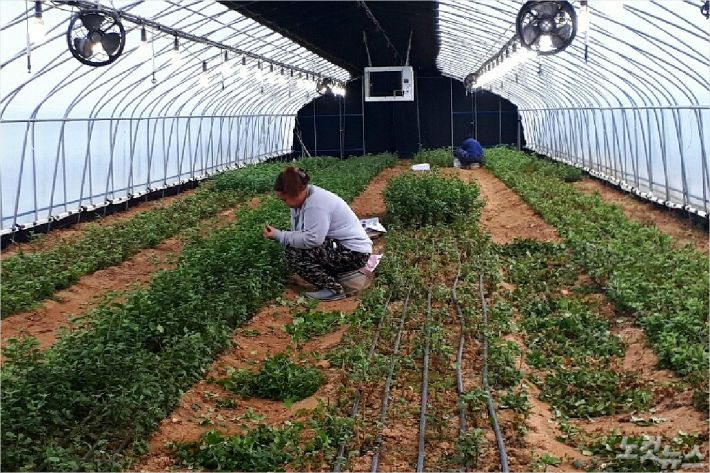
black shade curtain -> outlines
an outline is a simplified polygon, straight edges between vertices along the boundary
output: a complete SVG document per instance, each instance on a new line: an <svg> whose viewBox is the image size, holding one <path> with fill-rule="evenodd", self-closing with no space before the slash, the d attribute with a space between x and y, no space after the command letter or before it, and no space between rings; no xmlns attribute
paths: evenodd
<svg viewBox="0 0 710 473"><path fill-rule="evenodd" d="M525 147L522 128L519 135L517 106L487 90L467 95L461 82L435 74L415 73L415 102L362 102L362 79L358 78L348 83L345 97L322 96L316 99L298 111L295 134L299 135L309 153L313 155L346 157L365 153L396 152L403 158L410 158L419 148L434 148L459 145L467 136L474 136L484 147L502 144ZM294 135L294 152L300 155L302 151L299 138Z"/></svg>

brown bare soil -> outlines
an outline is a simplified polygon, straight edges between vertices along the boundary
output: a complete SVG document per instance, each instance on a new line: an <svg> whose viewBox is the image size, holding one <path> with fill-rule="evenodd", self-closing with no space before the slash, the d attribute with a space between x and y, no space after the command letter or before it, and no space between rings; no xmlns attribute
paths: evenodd
<svg viewBox="0 0 710 473"><path fill-rule="evenodd" d="M249 323L234 332L232 347L215 360L205 376L186 393L172 413L163 420L149 441L149 451L135 466L135 471L165 471L178 467L168 443L197 441L202 434L214 428L227 435L240 433L245 423L277 425L289 420L303 420L321 403L333 404L342 394L345 381L341 371L324 360L314 361L328 379L315 394L289 407L280 402L257 399L242 399L225 390L214 381L225 378L228 369L257 369L259 363L270 356L286 351L294 359L315 358L340 345L346 326L296 347L284 328L293 318L293 306L274 303L263 307ZM689 391L674 387L675 379L671 373L656 368L657 361L639 328L621 327L618 332L627 344L626 356L619 361L621 369L637 370L656 387L658 396L653 415L664 420L653 426L641 427L631 423L629 414L596 419L570 421L581 431L602 435L617 427L624 432L674 435L680 430L707 434L707 422L693 409ZM545 241L560 241L556 231L531 210L521 198L485 169L446 170L466 181L477 180L486 203L480 222L497 243L507 244L518 238L530 238ZM400 370L392 387L388 417L384 430L379 471L412 471L416 466L421 382L421 356L415 356L415 367ZM576 449L557 440L561 432L549 405L538 400L539 388L529 383L524 383L532 407L525 423L529 434L519 439L515 434L516 420L511 410L499 410L499 416L508 445L512 471L529 471L534 458L546 453L563 460L559 467L550 466L547 471L579 471L573 461L587 459ZM427 471L450 465L456 452L455 439L458 433L457 401L454 384L444 390L430 387L430 410L439 416L439 424L430 422L427 431ZM356 432L355 447L360 453L348 463L351 471L369 471L374 453L372 447L381 406L383 381L365 386L359 420L365 428ZM353 201L352 208L359 217L383 216L385 212L382 192L391 177L408 170L409 162L386 170L373 180L364 193ZM468 339L464 356L464 383L467 391L480 387L480 343L474 339ZM486 432L477 470L500 471L494 436L484 415L478 423L469 419L470 423ZM402 342L401 353L414 356L425 313L420 308L410 315ZM359 296L340 301L320 304L318 310L352 312L359 306ZM450 359L432 361L432 376L454 378L454 369ZM445 324L450 346L458 347L458 330L454 314ZM391 354L393 336L380 338L378 352ZM287 301L296 301L300 289L289 285L282 297ZM384 244L383 239L377 239L372 252L382 253ZM508 336L524 348L522 336ZM500 290L513 290L514 286L503 283ZM522 360L521 367L527 373L532 372ZM613 311L605 306L609 316L613 318ZM451 275L442 273L448 284ZM232 407L222 407L230 400Z"/></svg>
<svg viewBox="0 0 710 473"><path fill-rule="evenodd" d="M363 193L354 199L350 206L359 218L365 218L377 216L382 217L386 213L386 209L382 194L391 178L409 170L410 163L407 161L402 161L396 167L388 168L379 173L371 182Z"/></svg>
<svg viewBox="0 0 710 473"><path fill-rule="evenodd" d="M516 238L527 238L550 242L559 242L559 237L555 228L548 224L524 202L520 196L492 174L484 168L476 168L468 170L451 168L445 171L450 175L456 175L465 182L476 181L480 188L481 196L485 202L480 221L481 226L490 233L493 241L502 244L510 243Z"/></svg>
<svg viewBox="0 0 710 473"><path fill-rule="evenodd" d="M292 311L290 307L272 303L262 308L249 323L235 331L232 346L214 362L205 377L191 388L183 397L179 405L160 425L149 441L149 451L135 467L135 471L164 471L175 466L176 461L166 446L168 442L186 442L197 441L201 435L211 429L216 429L225 434L238 434L245 421L245 414L250 410L264 418L260 422L274 426L290 419L297 419L308 410L318 407L319 402L332 403L342 385L340 370L330 367L326 360L317 363L329 379L315 394L295 404L289 408L280 402L258 399L238 399L234 408L217 407L217 401L235 397L223 389L220 385L210 381L224 378L228 368L254 368L258 363L269 357L293 348L290 335L285 332L284 326L292 321ZM366 190L354 200L351 206L358 217L384 215L385 210L381 195L389 179L407 168L399 167L387 169L374 178ZM343 327L333 332L311 340L296 350L302 354L316 354L325 352L338 345L347 328ZM360 301L358 295L340 301L320 303L317 310L351 313L357 309ZM289 286L281 297L286 300L294 301L303 287ZM374 253L382 251L383 239L377 239L374 246ZM299 278L293 278L294 283L301 285Z"/></svg>
<svg viewBox="0 0 710 473"><path fill-rule="evenodd" d="M148 282L154 273L162 269L170 269L175 266L177 257L182 249L183 245L179 238L170 238L154 248L141 251L133 257L119 265L108 268L83 277L75 284L69 288L55 293L54 300L48 300L35 310L16 314L2 320L2 341L27 336L35 337L39 343L40 349L45 349L54 343L61 328L71 327L71 319L87 312L99 304L111 291L125 291Z"/></svg>
<svg viewBox="0 0 710 473"><path fill-rule="evenodd" d="M277 425L286 420L300 418L299 411L317 408L320 402L332 403L340 386L339 369L330 369L327 363L320 365L327 377L327 382L313 395L288 407L282 402L259 399L241 399L228 392L214 381L226 378L228 368L238 369L242 368L255 369L256 365L267 358L283 352L292 346L290 337L283 328L292 321L291 308L273 303L262 308L248 324L235 331L231 348L221 355L212 365L206 375L183 396L179 405L160 425L149 441L149 453L141 459L135 469L139 471L164 471L176 463L165 444L171 442L195 442L202 434L214 428L227 435L240 433L248 411L264 417L259 421L270 425ZM310 342L301 349L300 353L311 353L331 348L340 342L344 328ZM319 304L318 310L352 312L357 308L360 299L353 297L344 300ZM299 296L295 288L288 288L283 295L283 299L293 301ZM234 408L219 407L218 400L236 399Z"/></svg>
<svg viewBox="0 0 710 473"><path fill-rule="evenodd" d="M660 231L669 235L681 246L692 245L705 254L709 254L709 236L707 230L690 222L670 210L663 210L656 207L653 203L641 201L641 200L609 186L596 179L588 178L573 184L577 189L590 195L598 194L604 200L621 208L627 218L647 226L654 226Z"/></svg>
<svg viewBox="0 0 710 473"><path fill-rule="evenodd" d="M581 453L574 448L557 439L563 434L556 421L550 405L540 400L540 389L532 383L524 382L523 386L528 395L528 400L531 406L528 417L525 423L529 433L522 439L522 445L515 445L508 453L513 456L526 460L525 467L516 471L528 471L530 462L546 453L561 460L560 464L556 466L550 466L550 471L584 471L574 465L575 460L584 462L585 458ZM525 343L521 334L509 334L503 338L515 342L521 349L522 356L516 362L525 375L533 373L541 377L545 377L539 371L531 368L524 360L525 352ZM503 419L511 414L504 410Z"/></svg>
<svg viewBox="0 0 710 473"><path fill-rule="evenodd" d="M624 357L617 362L616 370L635 373L653 393L654 403L651 409L647 412L599 417L587 420L574 419L570 422L584 432L589 434L606 435L615 430L627 435L661 435L670 439L679 432L693 433L708 436L708 423L704 415L693 407L692 390L670 370L658 368L658 359L650 346L642 328L635 327L624 327L612 331L622 339L626 346ZM632 418L641 418L645 420L657 419L652 425L641 425L631 422Z"/></svg>
<svg viewBox="0 0 710 473"><path fill-rule="evenodd" d="M54 299L45 301L36 309L10 316L0 322L1 331L0 335L3 342L10 338L30 336L38 340L40 349L46 349L54 343L62 329L73 327L72 319L87 313L98 305L114 292L123 292L147 284L157 271L175 268L184 244L183 236L177 236L166 240L155 248L143 250L119 265L97 271L81 278L77 283L66 289L55 293ZM221 212L210 220L211 225L204 225L202 230L204 234L226 225L235 219L236 207ZM245 204L252 207L259 204L258 198L254 198Z"/></svg>
<svg viewBox="0 0 710 473"><path fill-rule="evenodd" d="M138 213L167 206L183 199L194 193L196 189L188 189L178 194L154 200L139 203L123 211L118 212L89 221L82 222L66 227L55 229L46 234L39 234L34 241L19 243L14 243L2 250L2 256L5 257L11 256L19 252L30 253L48 250L55 246L64 244L78 237L89 228L92 226L105 226L129 219Z"/></svg>

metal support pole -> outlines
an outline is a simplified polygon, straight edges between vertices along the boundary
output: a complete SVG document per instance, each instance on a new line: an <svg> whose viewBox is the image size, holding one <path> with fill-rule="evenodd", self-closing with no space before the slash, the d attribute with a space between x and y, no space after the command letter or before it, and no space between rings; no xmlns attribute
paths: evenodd
<svg viewBox="0 0 710 473"><path fill-rule="evenodd" d="M454 145L453 134L453 79L449 77L450 87L450 124L451 148L453 149Z"/></svg>
<svg viewBox="0 0 710 473"><path fill-rule="evenodd" d="M707 213L709 211L708 196L708 189L710 186L710 176L708 172L707 154L705 144L704 127L701 110L695 110L696 115L700 140L701 150L702 175L704 209Z"/></svg>
<svg viewBox="0 0 710 473"><path fill-rule="evenodd" d="M316 101L315 98L312 102L313 106L313 121L314 143L314 156L318 156L317 145L317 136L316 115Z"/></svg>
<svg viewBox="0 0 710 473"><path fill-rule="evenodd" d="M679 155L681 163L681 174L683 194L683 206L688 205L689 201L689 190L687 178L687 174L684 151L682 130L682 126L678 126L677 130L678 134L678 139ZM680 112L677 110L673 112L678 115L677 120L679 124L681 123Z"/></svg>
<svg viewBox="0 0 710 473"><path fill-rule="evenodd" d="M339 105L338 110L339 108L339 139L340 155L340 159L344 159L344 134L343 119L343 115L344 101L342 96L339 96L338 99Z"/></svg>
<svg viewBox="0 0 710 473"><path fill-rule="evenodd" d="M475 139L478 140L478 114L477 99L478 91L474 91L474 117L475 135Z"/></svg>
<svg viewBox="0 0 710 473"><path fill-rule="evenodd" d="M362 150L363 154L366 154L365 126L365 103L364 98L365 94L364 87L364 78L360 76L360 80L362 84L361 93L361 109L362 131Z"/></svg>
<svg viewBox="0 0 710 473"><path fill-rule="evenodd" d="M518 112L517 119L517 150L521 152L521 116Z"/></svg>
<svg viewBox="0 0 710 473"><path fill-rule="evenodd" d="M38 217L37 184L36 156L35 123L32 123L31 129L32 147L31 153L32 165L33 191L34 215L35 221L38 221Z"/></svg>
<svg viewBox="0 0 710 473"><path fill-rule="evenodd" d="M418 145L418 150L421 150L423 147L421 136L420 107L419 104L419 86L417 81L418 79L418 74L415 78L415 92L414 90L416 107L417 121ZM411 40L411 33L410 38Z"/></svg>
<svg viewBox="0 0 710 473"><path fill-rule="evenodd" d="M646 109L646 128L648 131L648 152L646 156L647 173L649 189L649 192L653 193L653 185L654 183L653 178L652 159L654 151L652 140L652 127L650 121L650 110Z"/></svg>
<svg viewBox="0 0 710 473"><path fill-rule="evenodd" d="M499 129L499 139L498 144L501 145L502 143L502 103L500 95L498 98L498 106L499 104L498 111L498 115L499 121L498 119Z"/></svg>

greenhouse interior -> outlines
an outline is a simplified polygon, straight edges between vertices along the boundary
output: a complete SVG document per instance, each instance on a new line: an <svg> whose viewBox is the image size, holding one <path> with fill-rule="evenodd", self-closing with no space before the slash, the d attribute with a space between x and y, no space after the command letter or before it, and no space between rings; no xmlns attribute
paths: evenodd
<svg viewBox="0 0 710 473"><path fill-rule="evenodd" d="M710 2L706 0L467 0L401 1L4 0L0 2L0 335L0 468L4 471L535 471L709 471L709 293Z"/></svg>

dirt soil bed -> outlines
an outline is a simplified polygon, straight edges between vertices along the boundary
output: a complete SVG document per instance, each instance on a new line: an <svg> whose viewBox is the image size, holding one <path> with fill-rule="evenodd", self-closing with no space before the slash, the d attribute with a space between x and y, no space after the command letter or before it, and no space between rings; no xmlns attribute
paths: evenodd
<svg viewBox="0 0 710 473"><path fill-rule="evenodd" d="M511 242L516 238L526 238L549 242L559 241L559 237L555 228L548 224L524 202L520 196L492 174L484 168L465 169L446 169L446 174L455 175L465 182L476 181L480 188L481 197L485 200L486 204L482 212L480 223L485 230L490 233L495 243L506 244Z"/></svg>
<svg viewBox="0 0 710 473"><path fill-rule="evenodd" d="M629 219L648 226L653 226L672 237L681 245L691 244L704 253L709 254L709 238L707 230L678 215L674 211L661 209L650 202L645 202L610 186L596 179L588 178L573 184L577 189L590 195L599 194L602 199L621 208Z"/></svg>
<svg viewBox="0 0 710 473"><path fill-rule="evenodd" d="M141 251L119 265L94 272L79 279L77 283L66 289L55 293L54 298L43 302L37 309L13 315L1 321L1 338L3 342L8 339L29 336L35 337L39 343L40 349L45 349L55 342L61 329L72 326L71 319L89 312L114 292L122 292L147 284L157 271L174 268L184 245L183 237L177 236L166 240L155 248L147 249ZM205 234L229 223L235 220L235 211L240 207L235 207L221 212L211 220L214 224L204 225ZM246 205L253 206L258 204L258 199L251 199Z"/></svg>
<svg viewBox="0 0 710 473"><path fill-rule="evenodd" d="M57 245L78 237L91 225L105 226L129 219L138 213L167 206L183 199L194 193L197 189L188 189L178 194L136 204L126 210L113 213L109 215L92 220L82 222L66 227L55 229L47 234L42 234L38 235L36 240L24 243L15 243L2 250L2 254L3 258L11 256L21 251L26 253L30 253L48 250Z"/></svg>
<svg viewBox="0 0 710 473"><path fill-rule="evenodd" d="M238 400L234 408L217 407L217 402L232 396L219 385L206 380L224 378L227 368L248 368L270 356L286 351L292 344L290 335L286 333L284 327L292 321L292 308L272 302L261 309L249 323L235 331L232 348L223 353L213 364L206 376L189 390L183 397L179 405L160 425L149 441L149 453L144 456L134 469L138 471L164 471L174 466L176 462L166 444L170 442L184 442L197 441L201 435L211 429L217 429L226 434L238 433L245 415L250 410L264 418L260 421L273 426L288 420L299 419L308 414L300 411L318 408L319 402L332 403L342 383L340 370L332 368L324 361L318 363L328 379L315 394L288 407L284 403L260 399ZM404 164L383 171L373 179L366 190L352 202L351 207L358 217L384 216L385 210L381 194L390 178L408 169ZM309 354L324 353L339 344L346 328L341 328L331 333L313 339L300 348L300 353ZM341 301L318 304L317 310L351 313L357 309L360 301L358 295ZM290 285L282 296L282 300L295 301L302 288ZM383 239L378 239L374 246L374 253L382 251Z"/></svg>
<svg viewBox="0 0 710 473"><path fill-rule="evenodd" d="M227 434L237 434L246 421L276 426L288 420L305 420L321 402L332 405L342 393L344 378L340 369L331 366L320 356L339 345L347 328L342 327L299 346L294 344L283 327L292 321L300 288L290 284L279 300L264 306L250 322L234 332L231 348L216 359L202 380L185 393L177 407L161 423L149 440L149 451L133 468L137 471L165 471L176 467L177 461L167 443L197 441L202 434L213 428ZM58 293L59 301L50 301L34 312L14 315L2 322L2 339L23 334L37 336L43 348L52 344L60 327L68 326L70 314L79 315L97 304L109 291L122 290L134 283L147 282L155 271L173 266L183 244L174 237L155 249L142 252L123 264L85 277L72 289ZM620 367L640 372L641 376L658 386L654 415L665 420L657 425L642 428L630 422L629 414L591 420L571 420L572 424L585 433L603 436L618 428L621 432L673 436L678 430L707 436L707 423L701 414L693 409L689 391L668 387L678 381L671 373L657 368L657 361L641 330L624 325L617 332L627 344L626 355L619 361ZM290 353L293 359L305 356L323 371L326 381L315 394L292 405L261 399L243 399L227 391L215 381L225 377L228 369L253 369L266 358L283 352ZM543 221L518 195L485 169L462 170L448 169L445 173L478 183L485 203L480 223L496 243L507 244L519 237L545 241L560 241L555 229ZM383 431L381 471L412 470L416 461L421 369L418 359L416 370L396 381L392 388L389 419ZM548 471L569 471L577 469L572 461L585 459L579 451L557 439L561 433L550 406L538 399L539 389L526 381L525 386L532 407L526 423L528 434L508 451L513 471L530 471L532 459L544 453L563 459L562 465L548 467ZM383 170L351 205L358 217L384 216L385 208L382 193L391 178L408 170L410 163L402 162L398 167ZM447 464L456 446L447 440L457 431L457 419L452 415L443 429L446 434L431 452L428 467ZM464 356L465 386L468 391L479 384L480 372L479 343L471 339ZM363 400L362 418L370 425L379 417L381 389L374 389L369 397ZM497 454L492 434L486 432L486 449L481 452L481 468L497 472ZM316 310L353 313L361 301L356 295L342 301L320 304ZM435 412L455 414L455 390L429 400ZM373 452L366 449L349 464L353 471L369 470ZM414 352L414 337L418 327L415 320L402 341L402 353ZM503 430L512 430L512 420L507 418L509 411L500 411ZM223 224L233 219L233 209L219 215ZM374 253L384 253L383 239L375 240ZM458 334L456 324L446 323L448 335ZM517 344L524 347L522 338L515 336ZM502 290L515 289L503 283ZM529 372L523 361L522 370ZM392 348L383 345L384 352Z"/></svg>
<svg viewBox="0 0 710 473"><path fill-rule="evenodd" d="M323 366L327 380L315 394L288 407L282 402L260 399L243 399L236 397L212 380L224 379L228 369L249 368L269 357L282 353L291 345L291 336L285 332L284 326L292 321L291 307L273 303L265 307L246 325L235 331L231 347L214 362L204 378L195 385L183 396L179 405L160 425L149 441L149 453L141 459L135 469L139 471L159 471L168 469L177 463L166 446L169 442L193 442L199 440L201 435L212 429L216 429L227 435L239 433L249 410L262 418L260 422L270 425L277 425L289 419L304 419L302 411L317 408L320 401L326 403L332 402L338 390L340 378L337 370ZM354 297L345 300L319 304L318 310L353 312L360 301ZM327 347L338 343L343 331L324 336L308 348L317 349L320 343ZM292 287L284 292L282 299L293 302L298 296L298 288ZM219 401L235 398L234 407L220 407Z"/></svg>

